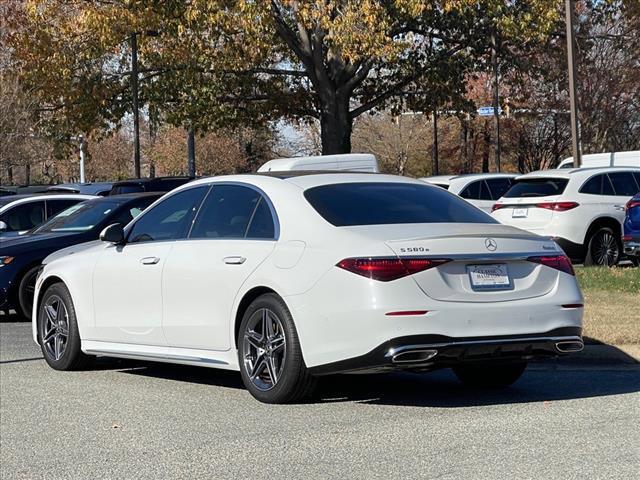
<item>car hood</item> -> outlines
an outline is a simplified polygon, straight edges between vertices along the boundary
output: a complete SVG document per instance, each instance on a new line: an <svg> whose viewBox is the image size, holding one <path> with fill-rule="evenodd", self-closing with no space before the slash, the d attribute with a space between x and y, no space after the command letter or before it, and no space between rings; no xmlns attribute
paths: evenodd
<svg viewBox="0 0 640 480"><path fill-rule="evenodd" d="M53 262L54 261L67 256L80 253L98 246L103 243L99 240L96 240L74 245L64 248L53 253L48 256L41 262L45 265Z"/></svg>
<svg viewBox="0 0 640 480"><path fill-rule="evenodd" d="M76 233L66 233L62 234L50 233L45 234L28 234L20 236L8 238L1 238L0 244L3 254L15 256L27 252L32 252L44 249L49 249L56 250L83 241L83 235Z"/></svg>

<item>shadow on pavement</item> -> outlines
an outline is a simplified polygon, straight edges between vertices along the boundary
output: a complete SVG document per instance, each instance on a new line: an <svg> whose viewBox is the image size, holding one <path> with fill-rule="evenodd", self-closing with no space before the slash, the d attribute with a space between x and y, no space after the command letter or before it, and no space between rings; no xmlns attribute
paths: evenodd
<svg viewBox="0 0 640 480"><path fill-rule="evenodd" d="M539 368L535 365L527 370L521 379L508 389L473 389L463 386L449 369L420 374L402 372L378 375L336 375L319 378L318 390L312 403L355 402L369 404L426 407L457 408L477 406L566 400L640 392L640 369L611 365L606 368L592 369L567 369ZM127 361L110 367L127 374L237 389L244 389L239 373L198 367Z"/></svg>

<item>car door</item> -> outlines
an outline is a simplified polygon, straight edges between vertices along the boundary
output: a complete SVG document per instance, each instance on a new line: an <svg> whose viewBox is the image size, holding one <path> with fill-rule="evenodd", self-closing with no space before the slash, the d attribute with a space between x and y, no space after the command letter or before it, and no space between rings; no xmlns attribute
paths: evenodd
<svg viewBox="0 0 640 480"><path fill-rule="evenodd" d="M162 270L172 247L178 239L183 238L208 188L201 186L180 191L169 196L141 215L127 230L125 245L106 245L95 266L93 278L93 288L96 340L112 342L165 346L166 342L162 330L162 301L161 294Z"/></svg>
<svg viewBox="0 0 640 480"><path fill-rule="evenodd" d="M198 349L227 350L231 347L230 324L233 319L233 304L239 290L248 277L273 251L278 233L276 215L271 203L263 193L248 185L240 184L214 184L198 213L187 240L176 242L170 254L163 271L162 290L164 312L163 317L163 327L169 346Z"/></svg>

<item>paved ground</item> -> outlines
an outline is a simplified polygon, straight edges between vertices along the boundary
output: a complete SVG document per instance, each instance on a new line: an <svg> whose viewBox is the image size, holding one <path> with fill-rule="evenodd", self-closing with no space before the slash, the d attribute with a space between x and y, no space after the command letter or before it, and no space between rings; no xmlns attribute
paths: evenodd
<svg viewBox="0 0 640 480"><path fill-rule="evenodd" d="M447 478L511 478L614 479L637 478L640 470L640 371L637 366L535 365L513 388L502 392L465 390L445 371L420 376L408 374L335 378L325 384L318 403L290 406L270 406L259 404L242 388L238 374L197 368L111 361L103 363L93 371L61 373L48 368L30 339L29 324L0 323L0 475L1 479L26 478L151 478L236 478L359 478Z"/></svg>

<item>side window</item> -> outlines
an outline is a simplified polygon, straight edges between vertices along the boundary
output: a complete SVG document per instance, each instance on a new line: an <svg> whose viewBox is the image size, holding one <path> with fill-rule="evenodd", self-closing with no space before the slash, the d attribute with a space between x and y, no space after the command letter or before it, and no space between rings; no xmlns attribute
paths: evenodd
<svg viewBox="0 0 640 480"><path fill-rule="evenodd" d="M265 199L261 197L251 220L250 226L248 228L246 237L253 239L275 239L275 231L274 220L270 209Z"/></svg>
<svg viewBox="0 0 640 480"><path fill-rule="evenodd" d="M480 186L483 181L477 181L470 184L461 191L460 196L466 199L476 199L474 200L480 199Z"/></svg>
<svg viewBox="0 0 640 480"><path fill-rule="evenodd" d="M166 240L173 240L184 237L187 228L191 221L209 186L203 186L188 189L169 196L143 215L133 226L129 234L129 243Z"/></svg>
<svg viewBox="0 0 640 480"><path fill-rule="evenodd" d="M579 193L587 194L600 195L602 194L602 187L604 175L597 175L592 177L588 180L584 184L579 191Z"/></svg>
<svg viewBox="0 0 640 480"><path fill-rule="evenodd" d="M603 175L602 186L602 195L612 196L616 194L611 183L608 175L604 174L606 175Z"/></svg>
<svg viewBox="0 0 640 480"><path fill-rule="evenodd" d="M2 219L7 225L7 231L18 231L29 230L42 224L45 219L45 201L39 201L37 202L31 202L19 205L11 209L3 215Z"/></svg>
<svg viewBox="0 0 640 480"><path fill-rule="evenodd" d="M609 173L609 177L613 185L615 191L615 195L620 196L631 197L637 193L637 188L635 180L631 172L612 172L614 173Z"/></svg>
<svg viewBox="0 0 640 480"><path fill-rule="evenodd" d="M82 200L74 199L57 199L55 200L46 200L47 212L47 218L51 218L67 208L76 204Z"/></svg>
<svg viewBox="0 0 640 480"><path fill-rule="evenodd" d="M501 178L497 179L487 179L486 182L491 192L493 200L498 200L508 191L512 184L513 180L509 178Z"/></svg>
<svg viewBox="0 0 640 480"><path fill-rule="evenodd" d="M640 193L640 172L634 172L633 174L635 179L638 186L638 193Z"/></svg>
<svg viewBox="0 0 640 480"><path fill-rule="evenodd" d="M262 198L259 192L251 188L238 185L214 185L199 211L190 234L190 238L245 238L251 221L255 214ZM260 226L256 221L256 232L259 233Z"/></svg>
<svg viewBox="0 0 640 480"><path fill-rule="evenodd" d="M481 181L480 184L480 194L479 199L482 200L493 200L490 190L485 181Z"/></svg>

